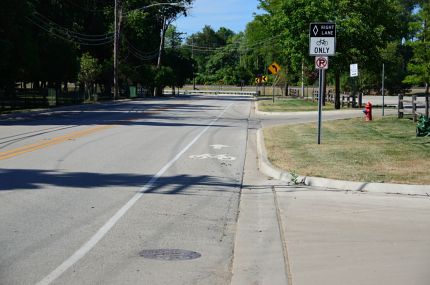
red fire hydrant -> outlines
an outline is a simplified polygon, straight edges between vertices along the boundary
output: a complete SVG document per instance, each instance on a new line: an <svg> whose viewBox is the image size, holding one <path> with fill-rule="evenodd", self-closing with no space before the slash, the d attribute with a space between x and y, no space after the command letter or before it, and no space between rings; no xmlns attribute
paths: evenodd
<svg viewBox="0 0 430 285"><path fill-rule="evenodd" d="M365 115L365 120L368 121L372 121L372 106L371 102L368 102L365 106L365 110L363 110L363 112Z"/></svg>

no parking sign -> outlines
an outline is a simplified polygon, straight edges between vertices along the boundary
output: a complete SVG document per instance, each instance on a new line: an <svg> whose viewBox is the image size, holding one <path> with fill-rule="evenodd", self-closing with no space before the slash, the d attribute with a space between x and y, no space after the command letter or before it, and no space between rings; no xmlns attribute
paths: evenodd
<svg viewBox="0 0 430 285"><path fill-rule="evenodd" d="M329 63L328 57L325 57L321 56L319 57L315 57L315 67L316 69L320 69L327 70L328 68L328 61Z"/></svg>

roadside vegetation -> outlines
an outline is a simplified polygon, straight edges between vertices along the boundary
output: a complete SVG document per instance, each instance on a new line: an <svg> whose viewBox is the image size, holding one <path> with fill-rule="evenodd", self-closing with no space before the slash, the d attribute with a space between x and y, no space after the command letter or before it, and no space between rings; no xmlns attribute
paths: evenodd
<svg viewBox="0 0 430 285"><path fill-rule="evenodd" d="M415 124L410 120L399 120L393 117L377 118L371 122L365 122L362 118L323 122L322 141L321 145L316 144L317 131L316 124L305 124L273 127L264 130L265 143L269 159L273 165L281 169L307 176L323 177L337 179L355 181L415 184L430 184L430 137L419 138L415 136Z"/></svg>
<svg viewBox="0 0 430 285"><path fill-rule="evenodd" d="M258 97L258 107L259 111L268 112L289 112L312 111L318 111L318 102L310 99L301 99L285 97L275 97L275 101L272 100L272 97ZM323 110L334 110L334 104L330 103L331 102L326 102L326 106L323 106Z"/></svg>
<svg viewBox="0 0 430 285"><path fill-rule="evenodd" d="M360 93L378 93L381 87L381 68L385 64L385 86L388 92L394 94L408 89L412 86L428 87L430 79L429 19L430 5L428 0L334 1L330 0L312 1L281 0L277 1L259 0L260 11L242 32L237 33L224 26L215 31L209 24L199 32L186 36L174 26L176 18L188 15L195 0L165 0L160 6L149 0L97 1L78 0L52 1L18 0L3 0L0 21L0 51L3 59L0 64L0 108L6 108L11 101L23 98L30 88L45 99L44 88L55 88L56 94L64 92L66 97L80 96L84 98L89 97L88 91L102 93L107 97L112 95L114 60L113 52L114 32L114 2L120 3L118 47L118 79L122 96L132 96L127 94L128 86L139 86L144 96L155 94L160 96L163 88L169 85L173 90L186 84L229 85L254 85L256 76L268 75L267 66L276 61L283 69L275 76L269 74L267 84L275 83L283 88L302 83L311 87L317 79L313 57L309 56L309 22L335 22L338 31L336 56L330 58L330 67L327 73L327 84L335 87L335 107L340 108L340 91L349 92L354 84ZM355 85L349 77L349 67L350 63L358 63L361 77ZM74 83L75 90L73 95L67 87L70 82ZM179 3L183 6L165 4ZM20 107L23 102L16 102Z"/></svg>

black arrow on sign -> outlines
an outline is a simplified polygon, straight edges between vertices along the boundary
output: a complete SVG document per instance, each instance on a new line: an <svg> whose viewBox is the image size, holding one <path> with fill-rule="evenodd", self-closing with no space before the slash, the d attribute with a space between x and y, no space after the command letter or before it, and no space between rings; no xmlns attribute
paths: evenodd
<svg viewBox="0 0 430 285"><path fill-rule="evenodd" d="M276 65L272 64L268 70L271 74L276 74L278 71L278 67L277 69ZM272 71L273 69L274 71L275 72Z"/></svg>

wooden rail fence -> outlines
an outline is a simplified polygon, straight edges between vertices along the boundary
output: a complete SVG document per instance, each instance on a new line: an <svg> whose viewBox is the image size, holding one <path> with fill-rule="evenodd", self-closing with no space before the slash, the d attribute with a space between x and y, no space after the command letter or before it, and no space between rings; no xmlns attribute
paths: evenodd
<svg viewBox="0 0 430 285"><path fill-rule="evenodd" d="M419 115L421 114L426 116L427 118L429 115L429 101L427 96L425 104L419 103L417 99L419 97L416 95L411 96L413 97L405 97L404 94L399 94L398 97L398 118L402 118L406 115L411 115L414 122L417 122L418 116ZM424 109L424 112L420 112L419 109Z"/></svg>

